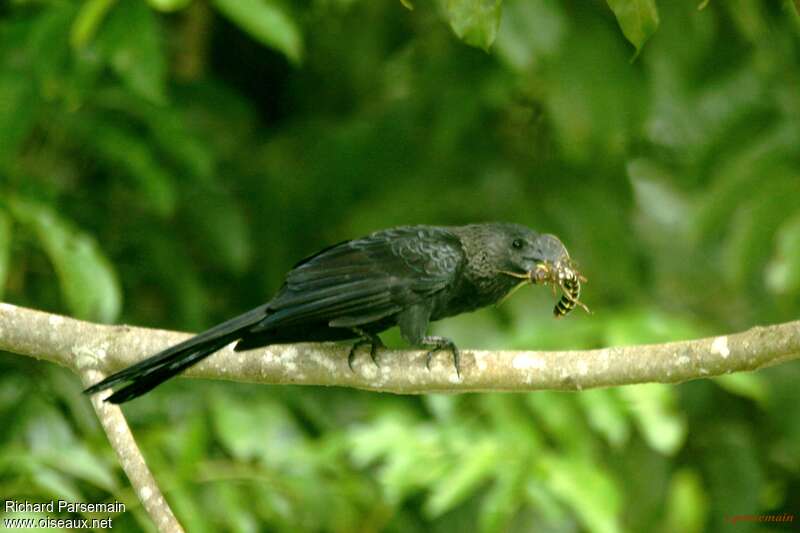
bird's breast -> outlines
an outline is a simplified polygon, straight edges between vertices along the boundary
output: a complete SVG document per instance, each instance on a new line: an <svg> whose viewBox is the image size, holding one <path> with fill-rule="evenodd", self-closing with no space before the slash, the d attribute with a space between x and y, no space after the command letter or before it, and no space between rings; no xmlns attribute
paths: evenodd
<svg viewBox="0 0 800 533"><path fill-rule="evenodd" d="M474 279L466 278L452 288L437 295L431 316L431 321L468 312L497 303L511 290L518 281L508 276L496 276L489 278L480 278Z"/></svg>

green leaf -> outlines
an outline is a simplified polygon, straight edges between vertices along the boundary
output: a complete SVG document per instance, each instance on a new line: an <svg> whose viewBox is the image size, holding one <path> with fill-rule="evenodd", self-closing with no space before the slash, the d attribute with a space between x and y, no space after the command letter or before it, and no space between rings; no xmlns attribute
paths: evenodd
<svg viewBox="0 0 800 533"><path fill-rule="evenodd" d="M80 48L84 46L94 37L104 18L117 0L87 0L80 8L71 28L70 37L70 44L75 48Z"/></svg>
<svg viewBox="0 0 800 533"><path fill-rule="evenodd" d="M548 122L552 124L556 138L564 157L585 164L599 164L603 161L616 160L628 151L632 138L632 118L644 111L634 71L625 59L626 48L615 29L603 24L599 20L589 17L581 22L580 31L568 31L561 51L564 55L547 62L544 71L547 89L542 101L547 110Z"/></svg>
<svg viewBox="0 0 800 533"><path fill-rule="evenodd" d="M33 481L36 487L55 499L62 499L76 502L81 501L85 501L85 498L77 487L69 477L49 468L42 467L36 469L33 474Z"/></svg>
<svg viewBox="0 0 800 533"><path fill-rule="evenodd" d="M618 346L659 342L667 342L696 337L707 333L695 323L679 317L654 310L650 308L635 308L627 311L623 311L608 319L605 327L603 344L610 346Z"/></svg>
<svg viewBox="0 0 800 533"><path fill-rule="evenodd" d="M720 3L727 11L730 18L743 36L755 44L762 41L764 35L770 31L769 23L766 21L764 10L764 3L757 0L729 0Z"/></svg>
<svg viewBox="0 0 800 533"><path fill-rule="evenodd" d="M433 486L429 497L425 505L425 511L431 517L438 517L451 509L475 492L478 486L492 475L496 469L499 452L496 440L487 439L465 450L464 458L456 463L453 469L437 479Z"/></svg>
<svg viewBox="0 0 800 533"><path fill-rule="evenodd" d="M774 176L781 170L785 170L786 162L792 158L800 139L797 128L793 125L782 123L760 134L753 142L743 146L737 146L736 151L728 155L718 163L719 168L714 170L712 178L706 192L700 196L697 214L693 223L693 233L695 239L711 242L719 241L727 229L736 210L749 200L762 192L770 181L765 181L764 176Z"/></svg>
<svg viewBox="0 0 800 533"><path fill-rule="evenodd" d="M0 168L11 162L17 153L17 149L33 126L36 114L37 105L33 83L28 79L11 71L0 73L0 140Z"/></svg>
<svg viewBox="0 0 800 533"><path fill-rule="evenodd" d="M788 295L800 293L800 212L782 225L776 236L775 254L766 268L765 277L766 286L772 292L779 295Z"/></svg>
<svg viewBox="0 0 800 533"><path fill-rule="evenodd" d="M78 318L108 323L114 321L119 313L121 305L121 291L113 268L91 236L75 228L67 221L57 215L48 207L14 198L10 204L13 217L27 227L36 237L41 247L50 259L57 273L62 294L71 313Z"/></svg>
<svg viewBox="0 0 800 533"><path fill-rule="evenodd" d="M727 420L717 423L711 422L702 434L705 446L698 453L703 469L703 477L704 485L708 491L708 500L710 507L708 514L710 519L705 525L707 531L723 531L729 524L724 517L747 514L754 514L763 509L761 501L765 487L772 475L766 471L767 463L760 452L758 444L768 444L769 440L757 441L755 436L760 429L752 427L749 421L739 416L736 422ZM754 527L751 531L760 531Z"/></svg>
<svg viewBox="0 0 800 533"><path fill-rule="evenodd" d="M95 158L103 162L110 173L118 172L121 176L129 176L135 183L147 208L162 216L168 216L174 212L178 195L173 175L167 171L150 144L133 130L123 125L101 119L95 120L85 115L83 121L71 123L71 133L80 138L83 144L91 150Z"/></svg>
<svg viewBox="0 0 800 533"><path fill-rule="evenodd" d="M731 393L753 400L763 408L767 409L769 402L770 388L769 383L762 374L738 372L738 373L729 374L716 377L713 381L722 388Z"/></svg>
<svg viewBox="0 0 800 533"><path fill-rule="evenodd" d="M236 486L232 484L228 484L220 486L219 495L219 503L226 511L231 513L231 529L242 532L259 530L259 520L254 516L255 510L249 498L243 498L241 489L237 490ZM280 497L275 498L277 501ZM202 510L198 509L201 514Z"/></svg>
<svg viewBox="0 0 800 533"><path fill-rule="evenodd" d="M630 434L630 426L624 405L620 401L615 389L595 389L585 391L577 396L577 400L584 411L592 428L603 435L609 444L618 448L625 444Z"/></svg>
<svg viewBox="0 0 800 533"><path fill-rule="evenodd" d="M457 36L468 44L488 51L494 42L499 29L502 11L502 0L446 0L446 14L451 27Z"/></svg>
<svg viewBox="0 0 800 533"><path fill-rule="evenodd" d="M406 415L399 413L387 413L368 426L356 428L350 432L349 439L350 450L353 462L362 467L368 466L372 463L380 461L378 476L384 488L386 499L393 503L399 502L411 492L431 485L444 474L453 458L446 450L445 438L441 431L429 424L414 424Z"/></svg>
<svg viewBox="0 0 800 533"><path fill-rule="evenodd" d="M275 402L246 402L219 393L212 405L212 416L218 439L234 458L244 461L258 459L271 466L281 466L290 465L304 443L304 437L293 418L283 405Z"/></svg>
<svg viewBox="0 0 800 533"><path fill-rule="evenodd" d="M525 487L525 498L541 517L545 523L546 522L555 524L567 522L569 512L561 501L549 490L548 486L544 484L538 475L527 476Z"/></svg>
<svg viewBox="0 0 800 533"><path fill-rule="evenodd" d="M9 269L9 262L11 242L11 220L7 212L0 209L0 300L2 300Z"/></svg>
<svg viewBox="0 0 800 533"><path fill-rule="evenodd" d="M205 459L209 449L210 429L204 417L198 416L187 419L183 424L169 432L169 437L174 440L172 444L174 456L179 460L175 466L177 471L181 472L184 476L191 476L199 464Z"/></svg>
<svg viewBox="0 0 800 533"><path fill-rule="evenodd" d="M27 44L32 68L42 97L46 100L52 100L59 96L69 76L70 51L69 42L69 35L76 13L76 4L69 2L53 3L48 9L42 9L30 31L29 40Z"/></svg>
<svg viewBox="0 0 800 533"><path fill-rule="evenodd" d="M207 326L206 313L211 304L206 285L201 282L192 259L183 246L177 246L173 236L165 234L156 234L144 243L141 249L141 253L148 258L160 284L171 289L171 299L170 308L176 320L191 330L201 329Z"/></svg>
<svg viewBox="0 0 800 533"><path fill-rule="evenodd" d="M676 409L675 389L666 385L654 384L647 384L618 388L620 393L629 403L629 409L646 440L652 448L663 454L670 455L676 453L682 445L687 433L687 424L685 418Z"/></svg>
<svg viewBox="0 0 800 533"><path fill-rule="evenodd" d="M93 99L99 110L98 116L124 116L128 124L139 123L147 129L146 136L139 129L133 130L138 143L142 137L149 137L151 150L163 155L168 162L177 165L180 175L192 180L208 183L214 182L217 151L200 134L200 128L190 123L187 114L176 108L155 105L120 88L114 88L96 92ZM178 99L193 99L193 105L204 106L203 102L197 101L194 97L178 95ZM91 135L97 126L90 126L84 135ZM99 122L112 126L113 122L101 118ZM217 101L214 105L225 107L223 103ZM164 162L158 161L159 166L164 166Z"/></svg>
<svg viewBox="0 0 800 533"><path fill-rule="evenodd" d="M800 186L793 168L780 169L778 166L759 192L751 196L737 210L732 220L730 236L725 245L723 270L727 280L736 285L759 286L764 280L758 275L763 273L770 256L770 247L766 243L771 243L785 219L791 215L796 207L796 200L800 194Z"/></svg>
<svg viewBox="0 0 800 533"><path fill-rule="evenodd" d="M20 435L24 438L26 448L31 454L33 463L38 464L38 459L41 454L48 453L53 449L66 448L74 445L76 437L69 422L54 404L47 400L37 398L29 400L24 407L26 415L23 419L24 428Z"/></svg>
<svg viewBox="0 0 800 533"><path fill-rule="evenodd" d="M553 0L505 0L503 8L504 14L494 47L495 51L502 60L518 72L528 72L536 65L540 64L542 60L553 56L560 51L567 32L567 19L560 1Z"/></svg>
<svg viewBox="0 0 800 533"><path fill-rule="evenodd" d="M703 488L702 478L693 470L683 469L676 472L671 481L667 501L666 515L664 531L679 531L683 533L699 533L704 531L708 509L707 497Z"/></svg>
<svg viewBox="0 0 800 533"><path fill-rule="evenodd" d="M260 42L283 53L292 63L297 64L301 61L303 53L303 45L301 32L299 27L282 6L272 0L213 0L214 4L220 12Z"/></svg>
<svg viewBox="0 0 800 533"><path fill-rule="evenodd" d="M800 32L800 0L784 0L785 8L788 12L794 28L796 32Z"/></svg>
<svg viewBox="0 0 800 533"><path fill-rule="evenodd" d="M607 0L608 5L612 9L625 36L635 47L638 55L645 43L658 27L659 23L659 18L655 0Z"/></svg>
<svg viewBox="0 0 800 533"><path fill-rule="evenodd" d="M615 533L621 531L619 520L620 506L620 495L614 480L592 463L581 461L574 458L564 458L549 453L540 458L540 463L546 474L547 485L562 501L573 509L580 519L586 531L594 533Z"/></svg>
<svg viewBox="0 0 800 533"><path fill-rule="evenodd" d="M121 0L109 14L98 34L97 43L99 49L114 71L131 91L153 103L163 103L166 99L166 87L167 65L161 27L155 13L142 0Z"/></svg>
<svg viewBox="0 0 800 533"><path fill-rule="evenodd" d="M504 469L499 471L496 480L483 499L479 516L480 531L488 533L492 532L509 530L509 526L515 514L522 504L525 488L524 479L527 473L524 469Z"/></svg>
<svg viewBox="0 0 800 533"><path fill-rule="evenodd" d="M535 412L540 421L540 425L560 446L564 450L575 456L589 456L591 452L592 439L587 434L587 429L581 420L581 414L578 409L575 395L568 394L561 392L546 392L542 391L534 394L528 394L524 396L525 403Z"/></svg>
<svg viewBox="0 0 800 533"><path fill-rule="evenodd" d="M148 4L153 8L159 11L166 12L173 12L178 11L185 8L191 4L192 0L147 0Z"/></svg>
<svg viewBox="0 0 800 533"><path fill-rule="evenodd" d="M111 492L116 488L117 484L111 468L96 455L92 453L83 445L77 444L72 446L55 448L48 451L43 458L45 462L54 469L78 479L83 480L107 491Z"/></svg>
<svg viewBox="0 0 800 533"><path fill-rule="evenodd" d="M689 202L674 185L675 178L664 169L652 161L642 158L631 160L627 165L627 170L638 208L637 217L644 222L648 232L656 233L660 236L683 237L688 233L688 227L691 211Z"/></svg>
<svg viewBox="0 0 800 533"><path fill-rule="evenodd" d="M201 190L199 194L193 195L188 200L188 210L193 230L199 244L213 250L210 260L216 262L233 273L241 273L247 267L252 256L251 238L248 225L237 203L227 194L223 191L215 191Z"/></svg>

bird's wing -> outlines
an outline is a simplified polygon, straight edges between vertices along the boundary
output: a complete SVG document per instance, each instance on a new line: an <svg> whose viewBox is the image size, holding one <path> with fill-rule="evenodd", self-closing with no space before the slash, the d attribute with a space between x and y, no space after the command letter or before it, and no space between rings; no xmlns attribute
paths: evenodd
<svg viewBox="0 0 800 533"><path fill-rule="evenodd" d="M364 238L340 243L302 261L288 274L282 290L268 305L268 316L250 331L255 333L290 325L325 322L333 327L353 327L373 322L398 312L445 288L454 281L464 258L459 239L442 227L398 227L379 232Z"/></svg>

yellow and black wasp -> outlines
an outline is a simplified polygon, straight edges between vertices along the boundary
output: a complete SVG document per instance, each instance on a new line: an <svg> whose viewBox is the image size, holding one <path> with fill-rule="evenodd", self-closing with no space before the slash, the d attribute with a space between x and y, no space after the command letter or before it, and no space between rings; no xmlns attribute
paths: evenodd
<svg viewBox="0 0 800 533"><path fill-rule="evenodd" d="M581 288L581 283L586 282L586 278L577 271L571 259L567 258L557 263L541 263L532 271L524 274L508 272L503 273L517 277L522 280L515 290L525 284L538 284L551 285L555 296L557 287L561 288L562 294L553 309L554 318L560 318L571 312L578 305L591 315L589 308L580 300Z"/></svg>
<svg viewBox="0 0 800 533"><path fill-rule="evenodd" d="M572 272L573 275L568 276L558 283L561 288L563 293L561 297L554 307L553 313L556 318L560 318L573 310L576 305L580 306L589 313L591 313L587 306L579 300L581 289L581 280L586 281L586 279L576 272Z"/></svg>

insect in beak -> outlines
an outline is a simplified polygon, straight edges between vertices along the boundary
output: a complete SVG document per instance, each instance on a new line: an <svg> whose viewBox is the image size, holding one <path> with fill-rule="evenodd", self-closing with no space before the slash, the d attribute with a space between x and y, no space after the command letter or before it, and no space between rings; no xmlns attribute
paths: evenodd
<svg viewBox="0 0 800 533"><path fill-rule="evenodd" d="M499 272L522 280L497 304L499 305L525 284L540 284L551 285L555 297L557 294L557 287L561 289L562 295L553 310L555 317L559 318L571 312L576 306L580 306L586 313L592 314L591 310L579 300L581 289L581 283L589 280L575 270L571 262L567 261L554 264L548 262L538 263L534 269L526 273L521 273L506 271Z"/></svg>
<svg viewBox="0 0 800 533"><path fill-rule="evenodd" d="M579 306L590 315L592 313L589 308L578 299L580 295L581 287L581 280L586 281L586 278L571 270L566 277L559 277L558 284L562 291L562 296L553 309L554 317L560 318L570 312L575 306Z"/></svg>

